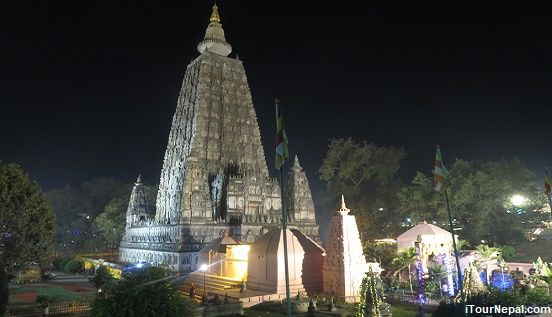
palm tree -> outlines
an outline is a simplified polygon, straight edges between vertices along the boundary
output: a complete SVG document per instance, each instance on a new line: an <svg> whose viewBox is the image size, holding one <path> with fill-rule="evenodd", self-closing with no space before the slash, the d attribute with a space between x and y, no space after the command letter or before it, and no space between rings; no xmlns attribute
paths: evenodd
<svg viewBox="0 0 552 317"><path fill-rule="evenodd" d="M398 268L393 275L398 275L399 279L399 283L401 281L401 277L400 273L401 273L403 269L408 268L409 283L410 287L411 294L413 294L412 282L411 273L411 265L416 259L416 254L415 250L412 246L411 248L405 250L401 252L398 252L392 261L393 264L398 264Z"/></svg>
<svg viewBox="0 0 552 317"><path fill-rule="evenodd" d="M442 280L446 275L446 269L445 265L437 263L434 263L428 267L430 277L431 276L437 279L439 287L440 295L441 299L443 297L442 288Z"/></svg>
<svg viewBox="0 0 552 317"><path fill-rule="evenodd" d="M458 250L462 250L469 246L469 244L467 240L459 239L456 241L456 245Z"/></svg>
<svg viewBox="0 0 552 317"><path fill-rule="evenodd" d="M476 247L476 251L479 255L481 259L480 260L483 265L487 282L488 285L489 279L488 268L489 262L493 261L494 260L498 260L501 258L500 253L500 249L499 249L495 247L489 247L489 246L485 244L481 244Z"/></svg>

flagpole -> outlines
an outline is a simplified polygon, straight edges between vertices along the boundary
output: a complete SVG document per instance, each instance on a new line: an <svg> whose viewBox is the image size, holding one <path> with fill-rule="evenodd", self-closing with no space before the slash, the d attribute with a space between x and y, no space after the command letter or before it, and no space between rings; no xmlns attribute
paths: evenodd
<svg viewBox="0 0 552 317"><path fill-rule="evenodd" d="M450 207L447 188L446 187L447 183L446 176L447 173L443 161L440 148L437 144L436 148L436 152L434 174L434 182L433 187L436 191L440 193L444 193L450 229L452 237L454 252L456 263L458 278L458 289L460 293L462 303L461 303L463 314L466 317L465 304L465 296L463 288L462 274L459 259L458 249L457 247Z"/></svg>
<svg viewBox="0 0 552 317"><path fill-rule="evenodd" d="M446 205L448 214L449 224L452 236L453 245L456 263L458 276L458 288L460 292L462 301L463 311L464 317L466 314L464 307L465 303L465 296L463 288L463 283L462 274L460 266L458 251L456 241L456 236L455 238L453 223L450 208L447 189L444 190Z"/></svg>
<svg viewBox="0 0 552 317"><path fill-rule="evenodd" d="M544 181L545 193L547 196L549 204L550 209L551 209L549 218L549 222L548 226L551 230L552 228L552 199L550 194L551 190L550 181L548 174L548 167L545 167L545 174Z"/></svg>
<svg viewBox="0 0 552 317"><path fill-rule="evenodd" d="M283 166L285 163L285 159L287 159L287 142L282 122L280 122L281 116L279 109L279 103L278 99L275 99L276 116L277 124L277 136L276 147L278 148L279 144L278 137L279 133L282 133L283 151L283 160L281 164L278 164L278 158L279 152L276 153L276 159L277 163L276 168L279 169L280 190L281 196L282 220L282 236L284 247L284 264L285 274L286 296L286 316L291 317L291 301L289 279L288 254L287 243L287 214L285 209L284 196L284 187Z"/></svg>
<svg viewBox="0 0 552 317"><path fill-rule="evenodd" d="M287 316L291 317L291 299L290 295L289 274L288 260L287 239L287 214L285 209L284 198L284 187L283 168L280 168L279 178L280 178L281 203L282 209L282 230L284 249L284 262L285 274L286 294L286 298Z"/></svg>
<svg viewBox="0 0 552 317"><path fill-rule="evenodd" d="M552 199L550 193L547 193L548 200L550 209L551 209L549 220L550 222L549 221L549 226L548 226L551 230L552 228Z"/></svg>

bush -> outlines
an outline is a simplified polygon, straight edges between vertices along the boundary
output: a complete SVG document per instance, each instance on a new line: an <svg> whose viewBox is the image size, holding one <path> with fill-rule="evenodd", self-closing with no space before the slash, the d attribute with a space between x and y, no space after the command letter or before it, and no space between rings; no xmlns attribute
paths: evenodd
<svg viewBox="0 0 552 317"><path fill-rule="evenodd" d="M100 265L96 271L96 274L93 279L94 284L98 289L102 287L106 284L113 280L113 276L112 275L106 266Z"/></svg>
<svg viewBox="0 0 552 317"><path fill-rule="evenodd" d="M516 251L514 247L508 245L504 245L499 247L502 258L506 261L511 261L516 255Z"/></svg>
<svg viewBox="0 0 552 317"><path fill-rule="evenodd" d="M36 299L36 302L40 304L41 306L45 306L44 307L49 305L49 303L55 302L56 298L51 296L43 295L38 295Z"/></svg>
<svg viewBox="0 0 552 317"><path fill-rule="evenodd" d="M72 259L65 264L64 271L67 273L75 274L80 272L83 270L84 266L84 264L82 260L78 259Z"/></svg>
<svg viewBox="0 0 552 317"><path fill-rule="evenodd" d="M54 267L59 271L61 272L65 271L65 265L72 259L67 257L62 257L60 258L56 258L53 262Z"/></svg>
<svg viewBox="0 0 552 317"><path fill-rule="evenodd" d="M186 316L184 301L172 284L166 279L167 273L159 267L148 267L124 275L121 279L109 284L102 288L103 291L101 296L99 295L93 303L90 316L95 317L134 316L158 316L173 317Z"/></svg>
<svg viewBox="0 0 552 317"><path fill-rule="evenodd" d="M541 288L534 288L530 290L529 290L526 295L526 301L524 301L528 304L534 304L538 306L547 306L551 303L551 299L546 290Z"/></svg>

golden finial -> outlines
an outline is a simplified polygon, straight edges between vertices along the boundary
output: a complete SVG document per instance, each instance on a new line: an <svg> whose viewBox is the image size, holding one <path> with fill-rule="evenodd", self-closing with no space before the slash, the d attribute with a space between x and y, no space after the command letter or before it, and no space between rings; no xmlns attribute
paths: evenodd
<svg viewBox="0 0 552 317"><path fill-rule="evenodd" d="M212 8L212 13L210 18L210 22L215 22L220 23L220 19L218 11L218 6L217 8L216 2L215 2Z"/></svg>

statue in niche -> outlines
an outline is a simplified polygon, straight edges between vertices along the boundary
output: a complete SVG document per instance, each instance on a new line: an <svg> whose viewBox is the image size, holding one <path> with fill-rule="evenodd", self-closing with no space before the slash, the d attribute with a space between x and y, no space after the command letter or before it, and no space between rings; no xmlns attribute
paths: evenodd
<svg viewBox="0 0 552 317"><path fill-rule="evenodd" d="M222 189L224 182L224 175L222 170L220 170L218 174L215 177L212 183L211 198L213 208L212 211L212 218L215 219L217 218L217 211L219 208L222 196Z"/></svg>

